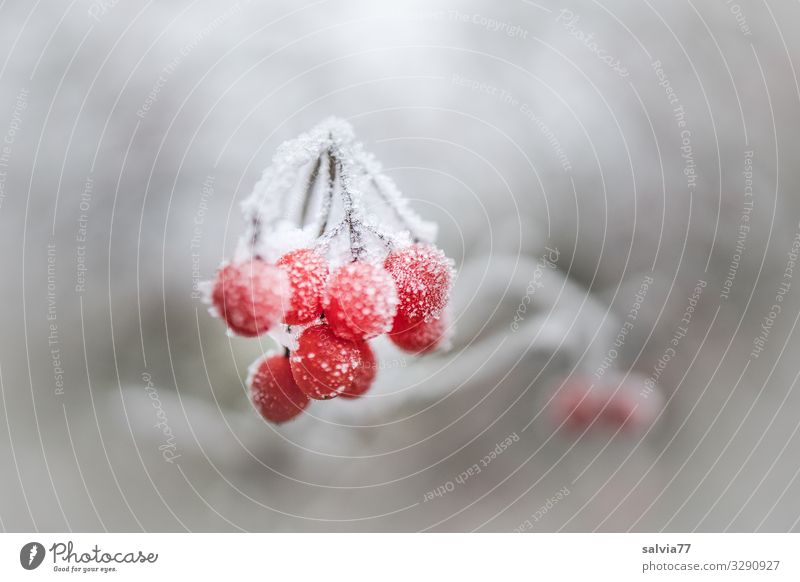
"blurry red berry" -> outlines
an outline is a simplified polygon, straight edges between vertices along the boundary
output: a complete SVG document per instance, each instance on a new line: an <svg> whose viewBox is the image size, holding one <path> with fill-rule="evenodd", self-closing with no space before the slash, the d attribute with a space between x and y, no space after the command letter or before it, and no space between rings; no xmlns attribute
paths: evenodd
<svg viewBox="0 0 800 582"><path fill-rule="evenodd" d="M559 390L554 399L554 420L572 430L580 432L589 429L602 429L631 433L640 432L654 423L662 406L662 398L660 392L654 390L647 396L641 395L648 379L636 373L629 373L624 380L616 375L598 380L585 376L570 377Z"/></svg>
<svg viewBox="0 0 800 582"><path fill-rule="evenodd" d="M331 329L340 337L351 340L363 340L375 337L389 330L396 312L397 298L394 282L389 274L379 266L364 262L352 262L339 268L332 274L328 284L324 307L325 318Z"/></svg>
<svg viewBox="0 0 800 582"><path fill-rule="evenodd" d="M399 314L395 318L393 326L389 334L390 340L397 346L405 351L416 354L427 353L434 350L442 344L447 328L446 318L442 316L426 321L422 318L410 320Z"/></svg>
<svg viewBox="0 0 800 582"><path fill-rule="evenodd" d="M299 337L297 349L292 353L290 359L292 374L299 388L309 397L315 399L329 399L340 395L346 391L351 391L355 394L365 391L374 374L374 365L368 361L372 351L362 342L355 342L341 338L332 332L328 325L318 325L307 328Z"/></svg>
<svg viewBox="0 0 800 582"><path fill-rule="evenodd" d="M282 301L286 294L287 283L285 272L257 258L243 262L227 264L218 271L212 292L212 302L218 313L225 320L231 332L243 336L252 337L266 333L274 323L278 322L282 309Z"/></svg>
<svg viewBox="0 0 800 582"><path fill-rule="evenodd" d="M565 396L561 403L562 407L560 413L562 420L566 424L567 428L578 431L582 431L594 422L598 417L598 405L593 397L589 395L585 396L581 393L570 393Z"/></svg>
<svg viewBox="0 0 800 582"><path fill-rule="evenodd" d="M418 243L393 251L387 256L384 265L396 283L398 299L397 312L409 320L426 319L437 316L448 302L452 275L452 263L441 250L432 245Z"/></svg>
<svg viewBox="0 0 800 582"><path fill-rule="evenodd" d="M281 423L289 420L300 414L309 403L309 397L299 389L292 375L288 358L281 355L276 355L264 358L256 362L249 382L251 399L254 406L266 420L276 423Z"/></svg>
<svg viewBox="0 0 800 582"><path fill-rule="evenodd" d="M277 266L282 268L288 275L290 296L284 313L283 322L290 325L300 325L309 323L319 317L322 311L322 298L329 272L327 263L323 257L312 249L305 248L292 251L281 257L277 262Z"/></svg>
<svg viewBox="0 0 800 582"><path fill-rule="evenodd" d="M615 429L620 428L623 430L633 430L638 420L636 413L635 402L623 396L611 400L607 403L602 415L602 420Z"/></svg>

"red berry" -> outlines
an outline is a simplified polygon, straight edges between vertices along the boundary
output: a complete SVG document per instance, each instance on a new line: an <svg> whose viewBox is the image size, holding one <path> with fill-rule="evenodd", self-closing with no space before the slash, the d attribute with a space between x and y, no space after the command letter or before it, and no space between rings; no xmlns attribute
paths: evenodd
<svg viewBox="0 0 800 582"><path fill-rule="evenodd" d="M360 352L364 363L359 369L360 371L356 374L351 386L341 393L341 397L346 398L357 398L368 390L372 384L377 372L377 366L375 357L372 350L367 342L358 342Z"/></svg>
<svg viewBox="0 0 800 582"><path fill-rule="evenodd" d="M632 430L637 421L635 402L625 397L621 397L609 400L603 413L603 421L615 428L620 427L624 430Z"/></svg>
<svg viewBox="0 0 800 582"><path fill-rule="evenodd" d="M400 314L395 317L392 329L389 333L389 338L396 346L410 353L423 354L432 351L441 345L447 330L447 324L444 316L427 321L423 319L409 320Z"/></svg>
<svg viewBox="0 0 800 582"><path fill-rule="evenodd" d="M561 388L554 401L554 420L559 424L563 423L566 428L575 431L582 431L598 419L598 411L602 404L591 390L591 384L588 378L570 378Z"/></svg>
<svg viewBox="0 0 800 582"><path fill-rule="evenodd" d="M643 390L649 385L647 379L636 373L629 373L625 379L615 376L607 377L597 380L585 376L569 377L554 398L554 421L576 431L583 431L590 428L597 429L604 427L615 432L632 433L640 432L652 424L657 417L662 404L661 394L653 388L643 397Z"/></svg>
<svg viewBox="0 0 800 582"><path fill-rule="evenodd" d="M397 300L395 285L390 275L382 267L363 262L352 262L339 268L333 273L329 282L324 307L326 319L332 330L340 337L351 340L363 340L375 337L389 330L396 312Z"/></svg>
<svg viewBox="0 0 800 582"><path fill-rule="evenodd" d="M430 245L417 243L392 252L387 257L384 265L396 283L398 298L398 313L403 315L407 320L426 319L437 316L448 302L452 275L452 264L440 249Z"/></svg>
<svg viewBox="0 0 800 582"><path fill-rule="evenodd" d="M219 269L212 291L212 302L218 313L226 322L231 331L242 336L252 337L266 333L281 315L282 301L286 294L287 281L285 273L276 267L256 258L241 263L230 263Z"/></svg>
<svg viewBox="0 0 800 582"><path fill-rule="evenodd" d="M292 375L288 358L281 355L262 358L254 364L249 381L251 399L254 406L265 419L275 423L281 423L289 420L300 414L309 403L308 396L299 389Z"/></svg>
<svg viewBox="0 0 800 582"><path fill-rule="evenodd" d="M303 331L298 340L298 347L292 354L290 358L292 374L298 386L308 397L316 399L331 399L348 390L358 395L365 390L374 375L374 365L370 365L368 356L371 352L364 342L355 342L344 339L334 334L327 325L315 325Z"/></svg>
<svg viewBox="0 0 800 582"><path fill-rule="evenodd" d="M300 325L309 323L319 317L322 312L322 300L325 283L328 277L328 267L324 258L312 249L305 248L292 251L284 255L277 261L277 265L287 272L290 288L290 297L284 313L283 322L290 325Z"/></svg>

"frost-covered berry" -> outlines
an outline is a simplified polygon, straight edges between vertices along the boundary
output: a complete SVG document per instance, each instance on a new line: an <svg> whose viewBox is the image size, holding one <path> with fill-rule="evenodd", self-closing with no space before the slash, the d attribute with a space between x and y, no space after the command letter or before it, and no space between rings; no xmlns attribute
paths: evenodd
<svg viewBox="0 0 800 582"><path fill-rule="evenodd" d="M396 312L397 296L393 279L382 267L368 263L359 261L346 264L339 268L332 274L328 284L324 305L325 318L333 331L342 338L352 340L366 340L384 333L390 329Z"/></svg>
<svg viewBox="0 0 800 582"><path fill-rule="evenodd" d="M273 265L268 264L257 258L243 262L227 264L218 271L212 290L212 302L219 316L223 318L232 332L238 335L252 337L266 333L280 318L282 311L282 305L287 289L287 278L285 273Z"/></svg>
<svg viewBox="0 0 800 582"><path fill-rule="evenodd" d="M281 355L273 355L261 359L254 363L248 383L250 388L251 401L256 409L266 420L276 423L281 423L289 420L300 414L309 404L309 397L299 389L292 375L288 358Z"/></svg>
<svg viewBox="0 0 800 582"><path fill-rule="evenodd" d="M326 260L319 254L311 249L304 248L292 251L282 256L277 262L277 266L282 268L288 275L290 294L284 313L283 322L290 325L300 325L309 323L318 317L322 311L322 300L326 281L328 277L328 266Z"/></svg>
<svg viewBox="0 0 800 582"><path fill-rule="evenodd" d="M393 181L384 174L379 163L355 140L351 127L344 120L331 119L281 146L251 195L242 205L247 225L238 242L235 261L223 265L208 288L212 314L225 320L231 333L252 337L267 333L292 353L287 357L264 357L254 365L249 383L254 404L265 418L279 423L293 417L308 405L308 399L357 398L369 389L377 373L376 358L366 341L392 329L392 341L403 349L419 354L443 345L448 326L439 318L446 304L453 275L452 261L433 245L437 225L424 221L412 211ZM399 249L409 239L423 242Z"/></svg>
<svg viewBox="0 0 800 582"><path fill-rule="evenodd" d="M292 374L299 388L309 397L315 399L329 399L340 395L346 391L363 392L371 381L368 375L374 373L374 365L369 366L367 347L361 342L355 342L344 339L334 334L327 325L318 325L307 328L299 337L297 349L292 353L290 359ZM368 377L367 386L363 385Z"/></svg>
<svg viewBox="0 0 800 582"><path fill-rule="evenodd" d="M408 320L427 319L437 316L448 303L452 274L452 263L441 250L432 245L417 243L394 251L387 256L384 266L396 283L398 298L398 312Z"/></svg>
<svg viewBox="0 0 800 582"><path fill-rule="evenodd" d="M363 364L358 370L351 385L341 393L341 397L346 398L356 398L360 396L368 390L373 382L377 372L377 365L374 353L367 342L357 342L360 351Z"/></svg>
<svg viewBox="0 0 800 582"><path fill-rule="evenodd" d="M446 332L448 328L445 315L427 320L421 319L410 320L399 314L395 318L393 326L389 334L390 340L397 346L405 351L416 354L422 354L430 352L441 346L444 342Z"/></svg>

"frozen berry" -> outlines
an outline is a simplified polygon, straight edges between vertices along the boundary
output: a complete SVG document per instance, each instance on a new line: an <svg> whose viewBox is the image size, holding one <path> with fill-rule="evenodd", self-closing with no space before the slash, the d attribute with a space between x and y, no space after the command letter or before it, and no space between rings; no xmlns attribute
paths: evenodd
<svg viewBox="0 0 800 582"><path fill-rule="evenodd" d="M287 272L290 288L290 296L284 311L283 322L290 325L300 325L309 323L319 317L322 311L322 299L326 281L328 276L328 267L324 258L314 250L305 248L292 251L281 257L276 264Z"/></svg>
<svg viewBox="0 0 800 582"><path fill-rule="evenodd" d="M363 392L371 380L370 373L374 375L369 369L367 355L363 342L355 342L344 339L334 334L327 325L317 325L308 328L299 336L297 349L293 352L290 358L292 374L299 388L308 396L315 399L328 399L336 397L346 391Z"/></svg>
<svg viewBox="0 0 800 582"><path fill-rule="evenodd" d="M452 275L452 263L441 250L431 245L417 243L392 252L387 257L384 265L396 283L398 298L398 312L408 320L429 319L438 315L448 302Z"/></svg>
<svg viewBox="0 0 800 582"><path fill-rule="evenodd" d="M281 355L275 355L259 360L254 364L249 381L251 399L254 406L265 419L275 423L281 423L289 420L300 414L309 403L309 397L299 389L292 375L288 358Z"/></svg>
<svg viewBox="0 0 800 582"><path fill-rule="evenodd" d="M230 330L236 334L249 337L257 336L265 333L279 320L282 310L282 300L286 296L287 284L286 275L282 270L259 259L255 258L244 262L227 264L218 271L212 292L212 302L218 313L226 322Z"/></svg>
<svg viewBox="0 0 800 582"><path fill-rule="evenodd" d="M377 372L377 365L374 353L367 342L357 342L360 350L362 359L364 363L356 374L351 385L341 393L341 397L346 398L357 398L368 390L372 384Z"/></svg>
<svg viewBox="0 0 800 582"><path fill-rule="evenodd" d="M379 266L364 262L351 262L337 269L332 275L328 285L324 308L325 317L332 330L342 338L352 340L363 340L375 337L389 330L396 312L397 296L394 283L391 276Z"/></svg>
<svg viewBox="0 0 800 582"><path fill-rule="evenodd" d="M427 353L442 345L447 328L446 317L443 315L438 318L434 318L427 321L423 319L410 320L399 314L395 318L393 326L389 334L390 340L397 346L407 352L418 354Z"/></svg>

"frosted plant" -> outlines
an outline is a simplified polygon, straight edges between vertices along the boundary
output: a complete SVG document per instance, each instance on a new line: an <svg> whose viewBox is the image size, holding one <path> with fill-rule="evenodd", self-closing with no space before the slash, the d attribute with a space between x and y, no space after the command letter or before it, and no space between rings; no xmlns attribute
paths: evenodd
<svg viewBox="0 0 800 582"><path fill-rule="evenodd" d="M438 226L420 218L409 206L392 180L382 172L381 164L356 141L350 124L340 119L330 117L306 133L281 145L250 197L242 203L242 209L249 225L240 242L237 259L253 255L272 258L290 245L315 243L320 250L337 250L330 257L332 264L340 264L350 259L371 259L389 249L413 242L434 243ZM345 237L350 246L338 245Z"/></svg>
<svg viewBox="0 0 800 582"><path fill-rule="evenodd" d="M401 349L419 355L447 345L448 321L445 314L454 273L452 262L434 244L437 226L420 218L409 206L392 180L382 172L380 164L354 138L352 127L343 120L332 118L279 147L273 161L241 208L248 224L237 245L233 260L222 265L209 289L212 314L225 320L230 333L250 337L269 333L285 347L284 354L268 354L253 364L248 382L255 408L269 421L282 422L297 416L309 403L309 399L356 398L370 388L376 373L375 357L367 341L385 333Z"/></svg>

